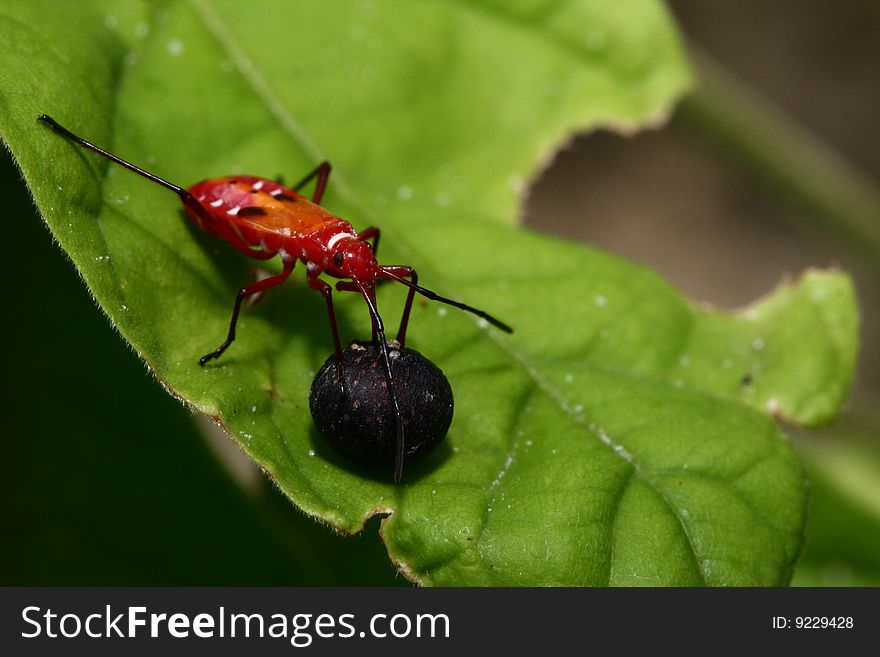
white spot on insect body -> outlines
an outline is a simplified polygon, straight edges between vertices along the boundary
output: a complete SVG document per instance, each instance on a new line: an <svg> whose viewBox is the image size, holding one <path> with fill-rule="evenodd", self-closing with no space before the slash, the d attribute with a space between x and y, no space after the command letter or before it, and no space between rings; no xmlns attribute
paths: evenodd
<svg viewBox="0 0 880 657"><path fill-rule="evenodd" d="M264 181L260 180L252 184L252 191L256 192L260 191L263 187L264 185Z"/></svg>
<svg viewBox="0 0 880 657"><path fill-rule="evenodd" d="M356 236L350 233L339 233L328 239L327 246L328 249L333 249L340 240L348 238L352 239L356 239Z"/></svg>
<svg viewBox="0 0 880 657"><path fill-rule="evenodd" d="M279 189L275 189L269 192L269 193L272 197L276 197L280 196L283 192L283 190Z"/></svg>
<svg viewBox="0 0 880 657"><path fill-rule="evenodd" d="M288 227L284 227L281 229L281 233L289 238L292 234L292 230Z"/></svg>
<svg viewBox="0 0 880 657"><path fill-rule="evenodd" d="M217 208L223 205L223 201L222 199L218 199L216 200L211 202L208 204L212 207Z"/></svg>
<svg viewBox="0 0 880 657"><path fill-rule="evenodd" d="M227 214L231 216L236 216L242 208L240 206L236 206L227 210Z"/></svg>
<svg viewBox="0 0 880 657"><path fill-rule="evenodd" d="M206 200L206 196L203 194L202 194L197 197L198 201L203 202Z"/></svg>
<svg viewBox="0 0 880 657"><path fill-rule="evenodd" d="M170 55L174 57L178 57L184 53L185 49L184 43L180 39L176 38L171 38L167 43L166 47L167 51Z"/></svg>

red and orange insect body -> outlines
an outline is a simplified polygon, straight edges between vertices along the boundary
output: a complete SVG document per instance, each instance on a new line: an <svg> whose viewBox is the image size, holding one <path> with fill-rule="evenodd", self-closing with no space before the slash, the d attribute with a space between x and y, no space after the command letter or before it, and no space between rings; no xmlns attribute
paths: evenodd
<svg viewBox="0 0 880 657"><path fill-rule="evenodd" d="M389 395L396 414L397 430L395 465L395 481L401 480L405 453L404 428L393 377L390 354L382 320L376 305L375 284L381 278L394 280L409 288L396 341L402 349L415 293L475 314L504 331L511 332L510 327L483 311L439 295L418 285L418 275L412 267L404 265L381 266L376 260L380 231L373 226L358 233L349 222L330 213L320 206L331 169L325 161L291 188L275 181L253 176L233 176L203 181L185 189L144 170L77 136L46 115L37 118L66 138L176 193L183 203L186 214L201 229L224 240L247 257L263 260L279 256L283 267L282 272L241 288L236 297L226 341L198 361L202 365L220 356L234 340L237 320L243 299L286 281L298 260L305 263L308 285L322 294L327 305L338 370L342 376L343 353L332 301L332 288L320 275L343 279L336 283L336 291L355 291L364 298L369 310L373 327L373 339L379 343ZM297 191L314 179L315 188L310 200Z"/></svg>
<svg viewBox="0 0 880 657"><path fill-rule="evenodd" d="M243 248L260 250L246 254L272 257L277 254L284 262L300 260L307 265L337 277L352 277L373 281L380 273L373 251L363 240L378 235L378 229L368 229L368 236L360 235L349 222L328 212L318 204L277 182L252 176L238 176L203 181L189 188L189 193L197 199L203 208L207 208L214 221L206 224L201 213L187 207L187 215L201 228ZM343 253L342 265L333 260L336 253ZM329 165L322 165L329 175Z"/></svg>
<svg viewBox="0 0 880 657"><path fill-rule="evenodd" d="M214 221L207 225L201 214L187 207L187 214L199 227L216 234L216 225L229 227L237 240L250 249L258 249L265 253L278 254L286 260L286 254L309 262L326 250L328 241L335 235L355 232L349 223L331 214L318 205L310 202L307 198L277 182L251 176L240 176L207 180L190 187L189 191L210 214Z"/></svg>

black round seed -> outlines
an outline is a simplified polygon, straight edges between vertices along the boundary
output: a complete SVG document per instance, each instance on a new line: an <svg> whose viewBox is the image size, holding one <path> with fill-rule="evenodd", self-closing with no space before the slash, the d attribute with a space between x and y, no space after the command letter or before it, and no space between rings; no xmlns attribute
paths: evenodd
<svg viewBox="0 0 880 657"><path fill-rule="evenodd" d="M354 343L344 350L344 390L341 383L335 355L328 358L313 380L309 399L311 414L319 431L332 446L356 462L369 465L394 465L397 435L395 412L388 392L381 351L377 345ZM408 349L398 349L389 344L395 388L404 423L405 447L405 464L417 459L436 448L447 433L453 414L453 397L451 387L440 369L418 352Z"/></svg>

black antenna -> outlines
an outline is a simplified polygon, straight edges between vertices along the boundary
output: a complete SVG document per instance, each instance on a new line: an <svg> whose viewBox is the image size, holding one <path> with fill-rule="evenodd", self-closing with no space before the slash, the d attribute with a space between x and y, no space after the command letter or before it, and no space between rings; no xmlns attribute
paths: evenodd
<svg viewBox="0 0 880 657"><path fill-rule="evenodd" d="M57 133L63 136L77 144L94 152L122 166L127 169L144 177L174 192L183 199L186 200L190 195L186 190L136 166L124 160L76 135L61 125L48 115L43 114L38 117L38 121L42 122L48 125Z"/></svg>
<svg viewBox="0 0 880 657"><path fill-rule="evenodd" d="M389 278L401 283L429 299L450 305L471 313L484 319L497 328L507 333L512 333L513 329L508 325L500 320L485 312L463 303L441 296L430 290L407 280L389 271L385 267L380 267L381 276Z"/></svg>
<svg viewBox="0 0 880 657"><path fill-rule="evenodd" d="M367 303L373 321L374 327L378 335L382 352L384 368L391 400L395 410L397 438L396 445L394 479L395 483L402 481L405 452L405 447L403 417L399 405L395 389L388 346L384 331L384 325L373 300L368 291L360 281L353 279Z"/></svg>

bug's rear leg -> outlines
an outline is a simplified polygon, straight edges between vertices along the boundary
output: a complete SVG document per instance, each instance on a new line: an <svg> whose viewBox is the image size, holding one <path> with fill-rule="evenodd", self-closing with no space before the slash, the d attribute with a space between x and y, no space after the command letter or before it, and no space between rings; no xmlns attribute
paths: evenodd
<svg viewBox="0 0 880 657"><path fill-rule="evenodd" d="M212 359L219 358L235 339L235 330L242 303L247 297L283 283L289 276L294 266L295 261L284 264L284 270L279 274L264 279L240 289L236 297L235 303L226 340L215 350L203 356L199 360L199 364L203 366Z"/></svg>
<svg viewBox="0 0 880 657"><path fill-rule="evenodd" d="M329 162L325 161L320 164L311 172L293 186L293 189L298 192L301 188L307 184L313 179L318 177L311 201L316 204L320 204L322 198L324 194L329 177L332 168Z"/></svg>

